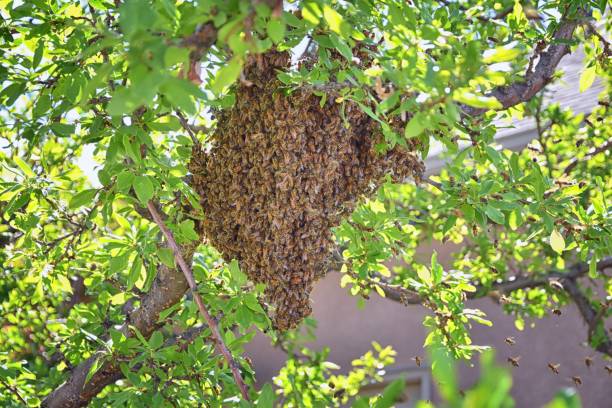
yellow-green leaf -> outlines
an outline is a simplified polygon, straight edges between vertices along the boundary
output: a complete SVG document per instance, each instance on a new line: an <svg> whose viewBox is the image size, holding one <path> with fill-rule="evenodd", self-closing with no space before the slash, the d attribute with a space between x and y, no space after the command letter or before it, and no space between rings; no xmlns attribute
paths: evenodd
<svg viewBox="0 0 612 408"><path fill-rule="evenodd" d="M553 229L553 230L550 236L550 244L553 250L558 253L560 254L564 251L565 247L565 241L563 237L559 232L557 229Z"/></svg>
<svg viewBox="0 0 612 408"><path fill-rule="evenodd" d="M503 46L501 47L496 47L495 49L486 51L483 60L484 63L495 63L511 61L517 57L520 53L520 49L508 47L509 46Z"/></svg>
<svg viewBox="0 0 612 408"><path fill-rule="evenodd" d="M594 81L596 76L596 68L597 67L593 66L592 67L586 68L581 74L579 81L579 92L583 92L590 88Z"/></svg>
<svg viewBox="0 0 612 408"><path fill-rule="evenodd" d="M23 160L19 157L14 157L13 160L16 164L23 172L27 177L35 177L36 175L30 166Z"/></svg>
<svg viewBox="0 0 612 408"><path fill-rule="evenodd" d="M417 267L417 274L421 281L429 285L432 283L432 279L431 274L428 268L422 265L421 265Z"/></svg>
<svg viewBox="0 0 612 408"><path fill-rule="evenodd" d="M343 24L345 24L342 16L336 11L329 6L324 4L323 11L323 16L325 20L329 26L331 30L337 34L341 34L344 29Z"/></svg>
<svg viewBox="0 0 612 408"><path fill-rule="evenodd" d="M476 108L500 109L503 108L502 104L494 97L488 97L480 95L475 94L470 92L463 92L458 94L454 95L454 99L459 102Z"/></svg>
<svg viewBox="0 0 612 408"><path fill-rule="evenodd" d="M222 67L217 73L211 86L211 88L214 92L218 94L222 92L225 87L231 85L239 76L241 71L242 65L242 61L237 58L232 58L229 63Z"/></svg>

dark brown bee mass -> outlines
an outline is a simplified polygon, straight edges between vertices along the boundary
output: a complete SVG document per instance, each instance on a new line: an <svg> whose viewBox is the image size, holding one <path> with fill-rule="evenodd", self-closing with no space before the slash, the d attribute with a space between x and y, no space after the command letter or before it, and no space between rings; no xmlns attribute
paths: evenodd
<svg viewBox="0 0 612 408"><path fill-rule="evenodd" d="M374 144L382 141L378 124L352 103L337 104L332 96L321 108L319 97L302 90L286 94L276 76L278 69L286 69L289 65L288 55L274 52L248 60L244 68L244 81L236 88L236 102L233 107L220 112L211 151L194 150L190 168L193 175L193 185L200 196L205 215L202 227L208 239L228 259L238 259L242 270L255 282L267 284L265 292L274 326L281 330L292 328L311 312L309 297L314 281L323 276L333 243L330 229L340 223L341 219L352 211L357 200L377 187L386 173L400 181L409 176L419 178L424 167L415 155L405 149L394 149L384 154L376 153Z"/></svg>

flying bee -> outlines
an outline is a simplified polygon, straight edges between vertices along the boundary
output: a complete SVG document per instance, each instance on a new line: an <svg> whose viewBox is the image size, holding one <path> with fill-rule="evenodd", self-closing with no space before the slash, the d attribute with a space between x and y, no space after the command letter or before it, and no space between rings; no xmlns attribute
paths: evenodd
<svg viewBox="0 0 612 408"><path fill-rule="evenodd" d="M605 366L605 369L608 373L608 375L612 375L612 366Z"/></svg>
<svg viewBox="0 0 612 408"><path fill-rule="evenodd" d="M583 384L581 377L577 376L572 376L571 378L575 385L578 386Z"/></svg>
<svg viewBox="0 0 612 408"><path fill-rule="evenodd" d="M413 356L413 360L415 360L415 362L417 366L417 367L421 367L422 360L421 359L419 356L415 356L414 358Z"/></svg>
<svg viewBox="0 0 612 408"><path fill-rule="evenodd" d="M593 358L589 356L587 356L584 361L586 366L589 368L593 365Z"/></svg>
<svg viewBox="0 0 612 408"><path fill-rule="evenodd" d="M515 357L508 357L507 360L510 363L515 367L519 367L519 361L521 358L521 356L517 356Z"/></svg>
<svg viewBox="0 0 612 408"><path fill-rule="evenodd" d="M506 336L505 341L508 345L512 345L511 346L515 344L515 340L514 337L507 337Z"/></svg>
<svg viewBox="0 0 612 408"><path fill-rule="evenodd" d="M549 362L548 365L548 367L553 373L558 374L559 374L559 370L560 364L554 364Z"/></svg>
<svg viewBox="0 0 612 408"><path fill-rule="evenodd" d="M561 310L559 309L554 309L553 308L552 313L558 316L561 316L562 314Z"/></svg>

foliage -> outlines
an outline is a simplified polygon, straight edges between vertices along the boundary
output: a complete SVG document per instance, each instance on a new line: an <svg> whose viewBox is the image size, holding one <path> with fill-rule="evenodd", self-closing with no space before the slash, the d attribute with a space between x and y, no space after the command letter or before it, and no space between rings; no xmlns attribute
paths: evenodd
<svg viewBox="0 0 612 408"><path fill-rule="evenodd" d="M432 348L432 373L437 382L440 393L444 401L441 407L514 407L514 402L509 393L513 381L507 370L495 364L495 353L490 350L483 353L480 358L481 374L477 382L467 390L463 391L459 389L455 364L453 359L439 343ZM546 406L550 408L569 408L581 406L580 398L574 390L566 389L557 393L556 397ZM431 408L435 406L428 402L420 401L415 405L419 408Z"/></svg>
<svg viewBox="0 0 612 408"><path fill-rule="evenodd" d="M333 376L325 352L301 351L302 358L291 356L274 383L255 391L255 374L242 349L259 330L279 345L301 332L279 333L271 322L262 284L254 285L240 269L240 260L223 259L204 237L200 223L205 216L187 170L194 145L209 149L218 114L236 103L236 84L249 85L242 66L274 50L292 53L292 68L277 72L281 94L306 90L336 105L346 125L345 107L356 105L381 127L380 152L414 145L423 159L436 150L448 160L441 173L416 182L385 183L334 230L338 249L332 262L353 295L367 299L372 292L405 304L422 304L431 311L423 323L432 330L426 345L441 347L454 357L470 358L484 347L471 344L471 324L491 324L481 311L466 307L467 299L494 294L522 329L527 319L540 317L569 302L575 302L588 325L587 339L594 349L612 356L612 342L605 327L612 284L604 270L612 253L611 182L610 47L602 32L611 28L607 1L575 0L526 1L510 0L357 0L253 1L89 0L0 0L0 213L0 345L0 405L124 406L249 406L231 374L238 370L249 386L254 405L268 408L276 402L291 406L338 405L354 397L365 382L380 380L380 368L393 362L393 351L376 345L346 374ZM558 79L554 71L562 56L582 46L585 56L579 87L582 92L598 81L605 88L591 112L577 114L549 101L545 85ZM489 355L483 359L483 380L460 401L449 379L442 392L450 406L478 406L482 394L494 391L503 407L511 380L492 365ZM494 136L515 119L534 118L539 137L518 152L501 148ZM426 266L414 256L420 243L434 241L461 243L446 270L433 255ZM175 262L181 256L190 260L198 291L219 329L200 324L197 304ZM146 206L156 205L182 252L174 253ZM386 406L402 388L395 382L381 395L355 404ZM214 348L222 341L236 361L228 361ZM573 398L559 396L550 407L573 406ZM405 262L390 269L389 261L400 258Z"/></svg>

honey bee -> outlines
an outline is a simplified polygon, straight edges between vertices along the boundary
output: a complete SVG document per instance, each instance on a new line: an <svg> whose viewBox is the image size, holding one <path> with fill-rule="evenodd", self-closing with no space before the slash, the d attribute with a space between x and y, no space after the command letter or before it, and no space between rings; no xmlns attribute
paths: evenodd
<svg viewBox="0 0 612 408"><path fill-rule="evenodd" d="M586 366L589 368L593 365L593 358L589 356L587 356L584 361Z"/></svg>
<svg viewBox="0 0 612 408"><path fill-rule="evenodd" d="M558 374L559 374L559 370L560 364L554 364L549 362L548 365L548 367L553 373Z"/></svg>
<svg viewBox="0 0 612 408"><path fill-rule="evenodd" d="M561 316L562 314L561 310L559 309L554 309L553 308L552 313L558 316Z"/></svg>
<svg viewBox="0 0 612 408"><path fill-rule="evenodd" d="M506 336L505 341L508 345L512 345L511 346L515 344L515 340L514 337L507 337Z"/></svg>
<svg viewBox="0 0 612 408"><path fill-rule="evenodd" d="M507 360L510 363L515 367L519 367L519 361L521 358L521 356L517 356L515 357L508 357Z"/></svg>
<svg viewBox="0 0 612 408"><path fill-rule="evenodd" d="M306 93L279 93L275 69L290 65L286 54L274 52L259 56L244 65L243 81L238 84L236 103L232 108L220 111L217 117L217 128L212 137L213 144L195 153L189 167L194 181L192 185L201 198L206 217L202 224L205 235L228 259L238 259L243 270L253 281L266 283L266 296L275 317L275 325L280 328L294 327L310 311L309 294L316 277L320 276L331 245L330 228L336 226L355 206L356 201L379 186L385 174L401 175L400 180L411 174L418 179L424 168L418 157L410 152L391 149L380 155L373 146L383 140L378 125L353 103L346 101L319 107L320 98Z"/></svg>
<svg viewBox="0 0 612 408"><path fill-rule="evenodd" d="M582 385L583 383L581 377L577 376L572 376L571 378L575 385L578 386Z"/></svg>
<svg viewBox="0 0 612 408"><path fill-rule="evenodd" d="M422 360L421 359L419 356L415 356L414 358L413 356L413 360L415 360L415 362L417 366L417 367L421 367Z"/></svg>
<svg viewBox="0 0 612 408"><path fill-rule="evenodd" d="M608 375L612 375L612 366L607 365L606 367L605 365L605 369L608 373Z"/></svg>

